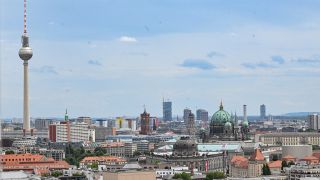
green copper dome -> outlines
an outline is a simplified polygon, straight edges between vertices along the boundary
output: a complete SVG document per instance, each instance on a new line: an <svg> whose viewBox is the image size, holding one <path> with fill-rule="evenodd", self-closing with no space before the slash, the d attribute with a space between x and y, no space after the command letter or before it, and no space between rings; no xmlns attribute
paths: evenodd
<svg viewBox="0 0 320 180"><path fill-rule="evenodd" d="M225 125L226 128L231 128L232 126L233 125L229 122L226 122Z"/></svg>
<svg viewBox="0 0 320 180"><path fill-rule="evenodd" d="M249 127L249 125L248 121L243 121L242 124L242 126L247 127Z"/></svg>
<svg viewBox="0 0 320 180"><path fill-rule="evenodd" d="M224 124L225 122L229 122L231 121L231 117L229 113L223 110L223 106L221 102L220 109L220 110L214 113L214 114L211 119L211 123L218 124Z"/></svg>

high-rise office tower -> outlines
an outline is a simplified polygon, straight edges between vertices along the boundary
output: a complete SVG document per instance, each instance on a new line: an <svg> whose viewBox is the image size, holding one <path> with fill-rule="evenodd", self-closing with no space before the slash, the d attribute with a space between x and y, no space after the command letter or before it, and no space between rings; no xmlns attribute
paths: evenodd
<svg viewBox="0 0 320 180"><path fill-rule="evenodd" d="M310 115L308 117L308 124L310 129L316 130L320 130L320 115L314 114Z"/></svg>
<svg viewBox="0 0 320 180"><path fill-rule="evenodd" d="M166 121L172 121L172 102L170 101L163 101L163 120Z"/></svg>
<svg viewBox="0 0 320 180"><path fill-rule="evenodd" d="M266 118L266 107L263 103L261 106L260 104L260 119L263 120Z"/></svg>
<svg viewBox="0 0 320 180"><path fill-rule="evenodd" d="M150 122L150 114L146 112L146 109L144 109L144 112L140 115L141 121L141 129L140 134L147 135L151 133Z"/></svg>
<svg viewBox="0 0 320 180"><path fill-rule="evenodd" d="M187 122L188 120L189 115L191 112L191 110L187 108L185 110L184 108L183 117L184 122Z"/></svg>
<svg viewBox="0 0 320 180"><path fill-rule="evenodd" d="M193 137L195 136L195 130L196 132L195 127L195 117L193 113L191 111L188 115L187 120L187 129L188 135L189 135Z"/></svg>
<svg viewBox="0 0 320 180"><path fill-rule="evenodd" d="M198 109L196 113L196 119L199 120L207 122L209 117L208 116L208 111L207 111L203 109Z"/></svg>
<svg viewBox="0 0 320 180"><path fill-rule="evenodd" d="M33 135L33 131L30 129L30 125L29 106L29 96L28 89L29 91L28 84L28 60L30 60L33 55L33 51L32 50L29 46L29 38L27 34L27 23L26 4L27 6L26 0L24 0L24 32L22 36L22 46L19 51L19 57L23 60L24 72L24 91L23 110L23 126L24 136L25 136L27 132L31 131L31 135Z"/></svg>

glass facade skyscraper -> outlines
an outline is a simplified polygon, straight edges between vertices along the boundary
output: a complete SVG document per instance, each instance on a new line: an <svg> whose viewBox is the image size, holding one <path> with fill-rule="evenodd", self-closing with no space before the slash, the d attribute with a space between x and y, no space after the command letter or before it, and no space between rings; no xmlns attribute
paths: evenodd
<svg viewBox="0 0 320 180"><path fill-rule="evenodd" d="M170 101L163 101L163 120L166 121L172 121L172 102Z"/></svg>

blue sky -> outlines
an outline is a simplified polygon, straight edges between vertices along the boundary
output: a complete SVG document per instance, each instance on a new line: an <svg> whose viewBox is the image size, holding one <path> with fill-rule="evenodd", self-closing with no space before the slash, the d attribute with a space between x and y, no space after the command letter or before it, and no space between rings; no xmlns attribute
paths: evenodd
<svg viewBox="0 0 320 180"><path fill-rule="evenodd" d="M184 107L207 109L211 115L218 109L219 101L223 100L226 110L241 113L242 104L247 104L249 115L259 114L259 105L264 103L267 107L267 113L276 114L298 111L319 111L320 89L319 83L320 77L320 1L312 0L299 1L295 0L167 0L82 0L78 1L54 0L28 0L28 30L31 46L34 50L34 56L30 62L30 109L32 117L62 117L66 106L71 117L83 116L102 117L127 115L136 116L142 111L144 103L152 115L162 115L162 97L173 100L173 113L181 115ZM23 7L22 0L1 0L1 95L2 117L22 117L22 63L17 54L20 44L20 38L23 28Z"/></svg>

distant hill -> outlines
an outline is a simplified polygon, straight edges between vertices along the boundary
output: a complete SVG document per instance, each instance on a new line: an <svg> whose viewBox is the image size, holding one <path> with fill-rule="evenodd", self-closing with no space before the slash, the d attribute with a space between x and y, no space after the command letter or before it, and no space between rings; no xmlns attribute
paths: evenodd
<svg viewBox="0 0 320 180"><path fill-rule="evenodd" d="M283 114L283 116L307 116L311 114L320 114L320 112L293 112L289 113Z"/></svg>

